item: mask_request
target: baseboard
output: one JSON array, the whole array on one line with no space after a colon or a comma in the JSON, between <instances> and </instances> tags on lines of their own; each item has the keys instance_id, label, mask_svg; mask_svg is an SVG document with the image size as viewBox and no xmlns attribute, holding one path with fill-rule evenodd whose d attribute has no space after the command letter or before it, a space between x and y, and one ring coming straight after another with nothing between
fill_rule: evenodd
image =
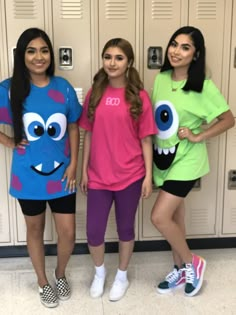
<instances>
[{"instance_id":1,"label":"baseboard","mask_svg":"<svg viewBox=\"0 0 236 315\"><path fill-rule=\"evenodd\" d=\"M187 239L188 244L191 249L213 249L232 248L236 248L236 237L232 237L228 238L215 238L193 239ZM166 241L162 240L154 240L150 241L135 241L134 252L160 251L166 251L170 250L170 246ZM19 257L27 257L28 255L27 246L2 246L0 253L0 258ZM73 255L85 254L89 254L87 243L77 243L74 248ZM106 253L114 253L118 252L118 242L107 242L105 245L105 249ZM49 245L45 245L45 255L48 256L56 255L57 249L55 244L51 244Z\"/></svg>"}]
</instances>

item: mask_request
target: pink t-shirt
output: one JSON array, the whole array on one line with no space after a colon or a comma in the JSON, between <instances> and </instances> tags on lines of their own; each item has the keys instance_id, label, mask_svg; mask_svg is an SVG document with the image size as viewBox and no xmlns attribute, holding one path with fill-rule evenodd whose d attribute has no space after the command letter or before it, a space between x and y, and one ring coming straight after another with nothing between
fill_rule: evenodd
<instances>
[{"instance_id":1,"label":"pink t-shirt","mask_svg":"<svg viewBox=\"0 0 236 315\"><path fill-rule=\"evenodd\" d=\"M89 163L88 170L88 187L93 189L122 190L145 175L145 166L142 151L141 140L147 136L152 135L157 133L151 102L147 92L143 90L139 92L143 103L143 112L140 116L137 121L132 118L129 111L129 106L125 99L125 88L114 88L108 85L95 112L95 119L91 122L87 116L88 104L91 91L88 92L84 104L82 115L78 123L81 128L91 132L91 142Z\"/></svg>"}]
</instances>

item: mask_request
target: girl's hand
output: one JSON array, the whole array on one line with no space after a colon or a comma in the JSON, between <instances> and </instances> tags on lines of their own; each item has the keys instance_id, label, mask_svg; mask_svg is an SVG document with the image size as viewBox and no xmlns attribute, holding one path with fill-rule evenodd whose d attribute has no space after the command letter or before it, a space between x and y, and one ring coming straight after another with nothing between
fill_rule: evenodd
<instances>
[{"instance_id":1,"label":"girl's hand","mask_svg":"<svg viewBox=\"0 0 236 315\"><path fill-rule=\"evenodd\" d=\"M25 149L25 146L29 145L29 142L25 139L24 139L16 146L14 147L21 149Z\"/></svg>"},{"instance_id":2,"label":"girl's hand","mask_svg":"<svg viewBox=\"0 0 236 315\"><path fill-rule=\"evenodd\" d=\"M148 178L145 177L143 182L142 185L141 197L145 199L147 199L152 193L152 180Z\"/></svg>"},{"instance_id":3,"label":"girl's hand","mask_svg":"<svg viewBox=\"0 0 236 315\"><path fill-rule=\"evenodd\" d=\"M82 193L86 195L87 193L88 178L87 174L83 174L82 178L80 182L80 188Z\"/></svg>"},{"instance_id":4,"label":"girl's hand","mask_svg":"<svg viewBox=\"0 0 236 315\"><path fill-rule=\"evenodd\" d=\"M196 143L196 142L200 142L201 141L200 134L193 134L191 130L189 128L185 127L180 127L178 131L178 136L180 140L187 139L191 142Z\"/></svg>"},{"instance_id":5,"label":"girl's hand","mask_svg":"<svg viewBox=\"0 0 236 315\"><path fill-rule=\"evenodd\" d=\"M75 192L77 184L76 179L76 169L71 165L69 165L66 170L63 176L62 181L67 180L65 190L69 190L70 193Z\"/></svg>"}]
</instances>

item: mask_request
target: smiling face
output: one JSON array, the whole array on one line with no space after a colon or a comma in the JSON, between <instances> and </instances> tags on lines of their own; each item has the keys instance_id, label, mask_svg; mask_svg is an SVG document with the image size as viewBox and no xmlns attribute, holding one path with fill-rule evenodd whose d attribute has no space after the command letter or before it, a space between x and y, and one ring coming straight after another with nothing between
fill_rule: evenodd
<instances>
[{"instance_id":1,"label":"smiling face","mask_svg":"<svg viewBox=\"0 0 236 315\"><path fill-rule=\"evenodd\" d=\"M47 70L49 66L51 61L51 57L49 48L45 41L40 37L37 38L29 42L26 49L25 54L25 65L27 68L30 74L31 79L38 76L46 75L46 70Z\"/></svg>"},{"instance_id":2,"label":"smiling face","mask_svg":"<svg viewBox=\"0 0 236 315\"><path fill-rule=\"evenodd\" d=\"M113 46L115 47L110 47L104 52L103 57L103 67L105 72L107 73L109 81L115 82L119 82L122 84L124 84L126 80L126 73L128 66L128 58L120 48Z\"/></svg>"},{"instance_id":3,"label":"smiling face","mask_svg":"<svg viewBox=\"0 0 236 315\"><path fill-rule=\"evenodd\" d=\"M181 69L187 72L190 65L194 57L196 50L196 49L192 40L190 36L186 34L180 34L171 42L169 46L167 55L170 63L173 68L178 69L176 68Z\"/></svg>"}]
</instances>

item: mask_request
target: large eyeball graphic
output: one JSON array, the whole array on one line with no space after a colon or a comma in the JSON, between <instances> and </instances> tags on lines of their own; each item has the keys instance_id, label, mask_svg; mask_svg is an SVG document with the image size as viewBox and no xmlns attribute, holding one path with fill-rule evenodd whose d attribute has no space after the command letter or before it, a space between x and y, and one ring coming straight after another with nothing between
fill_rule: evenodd
<instances>
[{"instance_id":1,"label":"large eyeball graphic","mask_svg":"<svg viewBox=\"0 0 236 315\"><path fill-rule=\"evenodd\" d=\"M23 119L26 137L27 137L28 141L35 141L39 139L44 135L45 135L49 136L52 140L57 141L61 140L65 134L66 130L67 124L66 116L64 114L58 113L52 115L47 119L46 124L43 119L39 114L30 112L32 113L28 113L24 114Z\"/></svg>"},{"instance_id":2,"label":"large eyeball graphic","mask_svg":"<svg viewBox=\"0 0 236 315\"><path fill-rule=\"evenodd\" d=\"M65 134L67 124L65 115L64 115L60 113L56 113L56 114L51 115L48 119L46 123L46 130L48 134L54 141L58 141L62 139Z\"/></svg>"},{"instance_id":3,"label":"large eyeball graphic","mask_svg":"<svg viewBox=\"0 0 236 315\"><path fill-rule=\"evenodd\" d=\"M30 141L35 141L37 140L44 134L45 130L45 124L43 118L39 115L35 113L27 113L23 115L23 120L25 131L26 136L29 142Z\"/></svg>"},{"instance_id":4,"label":"large eyeball graphic","mask_svg":"<svg viewBox=\"0 0 236 315\"><path fill-rule=\"evenodd\" d=\"M168 101L160 101L155 105L154 110L155 121L158 128L159 133L157 135L158 138L163 139L163 140L168 139L175 134L176 134L178 129L179 123L178 115L173 105L173 104Z\"/></svg>"}]
</instances>

